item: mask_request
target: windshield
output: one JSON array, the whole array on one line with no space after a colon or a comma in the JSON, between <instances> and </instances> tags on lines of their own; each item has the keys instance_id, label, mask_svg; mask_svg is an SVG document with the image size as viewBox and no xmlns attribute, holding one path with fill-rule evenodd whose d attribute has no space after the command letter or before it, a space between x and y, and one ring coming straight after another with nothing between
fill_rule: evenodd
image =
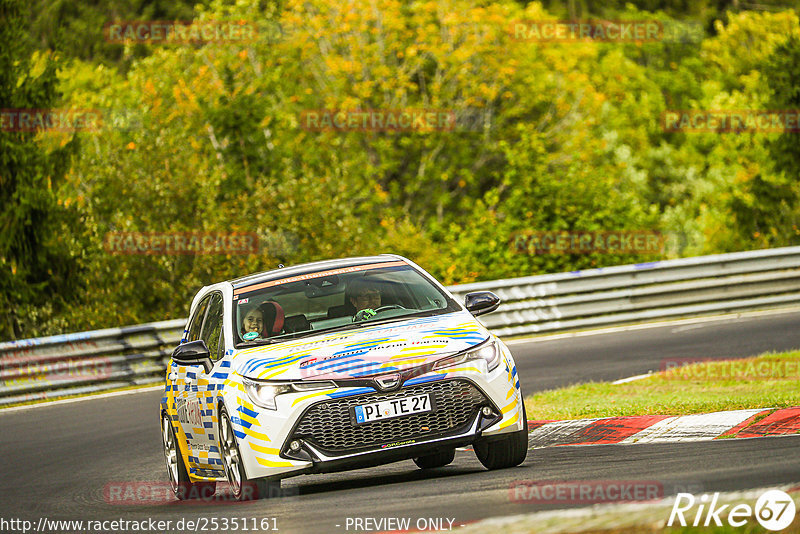
<instances>
[{"instance_id":1,"label":"windshield","mask_svg":"<svg viewBox=\"0 0 800 534\"><path fill-rule=\"evenodd\" d=\"M408 317L432 315L457 311L458 305L422 274L402 260L323 271L252 284L235 290L233 304L237 344L270 343L326 331L354 328Z\"/></svg>"}]
</instances>

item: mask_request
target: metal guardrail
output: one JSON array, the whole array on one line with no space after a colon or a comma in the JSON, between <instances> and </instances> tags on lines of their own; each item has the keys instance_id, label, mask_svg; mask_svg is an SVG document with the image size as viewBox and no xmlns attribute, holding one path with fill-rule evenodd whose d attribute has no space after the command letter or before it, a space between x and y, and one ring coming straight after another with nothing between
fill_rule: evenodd
<instances>
[{"instance_id":1,"label":"metal guardrail","mask_svg":"<svg viewBox=\"0 0 800 534\"><path fill-rule=\"evenodd\" d=\"M167 362L175 346L180 342L187 319L182 319L131 326L0 343L0 406L14 403L51 398L72 394L92 393L125 386L152 383L162 380Z\"/></svg>"},{"instance_id":2,"label":"metal guardrail","mask_svg":"<svg viewBox=\"0 0 800 534\"><path fill-rule=\"evenodd\" d=\"M460 297L471 291L490 290L501 296L503 303L497 312L483 317L482 322L500 337L606 326L666 318L788 306L800 304L800 247L781 248L706 256L603 268L589 270L467 284L451 287L451 292Z\"/></svg>"},{"instance_id":3,"label":"metal guardrail","mask_svg":"<svg viewBox=\"0 0 800 534\"><path fill-rule=\"evenodd\" d=\"M781 248L698 257L459 285L448 288L460 299L472 291L491 290L504 300L497 312L481 317L481 321L499 336L533 334L638 322L656 319L788 306L800 304L800 247ZM171 351L180 340L186 320L181 319L133 326L0 343L0 406L19 402L100 391L130 385L160 382Z\"/></svg>"}]
</instances>

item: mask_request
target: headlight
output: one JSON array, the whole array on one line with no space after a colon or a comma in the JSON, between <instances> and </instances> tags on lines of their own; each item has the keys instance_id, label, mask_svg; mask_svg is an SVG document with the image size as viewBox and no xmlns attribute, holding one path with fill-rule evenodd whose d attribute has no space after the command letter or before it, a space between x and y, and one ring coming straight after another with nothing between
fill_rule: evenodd
<instances>
[{"instance_id":1,"label":"headlight","mask_svg":"<svg viewBox=\"0 0 800 534\"><path fill-rule=\"evenodd\" d=\"M473 360L486 360L488 371L491 371L497 367L500 361L500 351L495 340L490 339L475 348L457 354L453 356L442 359L435 363L433 369L437 369L455 366Z\"/></svg>"},{"instance_id":2,"label":"headlight","mask_svg":"<svg viewBox=\"0 0 800 534\"><path fill-rule=\"evenodd\" d=\"M253 381L255 380L243 379L245 390L250 398L256 405L273 410L277 410L275 396L292 391L291 385L287 383Z\"/></svg>"},{"instance_id":3,"label":"headlight","mask_svg":"<svg viewBox=\"0 0 800 534\"><path fill-rule=\"evenodd\" d=\"M332 381L326 380L321 380L319 381L303 381L293 382L292 385L294 391L300 392L316 390L321 389L326 389L337 388L336 384Z\"/></svg>"},{"instance_id":4,"label":"headlight","mask_svg":"<svg viewBox=\"0 0 800 534\"><path fill-rule=\"evenodd\" d=\"M295 382L277 381L263 381L243 378L243 383L248 396L254 404L267 409L276 410L276 396L294 391L299 392L311 391L318 389L327 389L336 387L335 383L331 381L299 381Z\"/></svg>"}]
</instances>

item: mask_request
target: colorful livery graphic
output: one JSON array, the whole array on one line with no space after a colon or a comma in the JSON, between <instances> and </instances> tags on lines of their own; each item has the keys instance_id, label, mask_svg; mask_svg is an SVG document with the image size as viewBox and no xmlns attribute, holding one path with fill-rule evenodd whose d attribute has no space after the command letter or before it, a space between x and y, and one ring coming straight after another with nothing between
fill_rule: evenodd
<instances>
[{"instance_id":1,"label":"colorful livery graphic","mask_svg":"<svg viewBox=\"0 0 800 534\"><path fill-rule=\"evenodd\" d=\"M227 481L236 499L262 498L280 488L280 479L301 474L331 472L411 459L421 468L441 467L453 461L455 448L472 444L479 461L490 470L521 464L528 450L523 399L514 361L507 347L474 318L495 310L501 301L490 292L469 293L463 305L425 271L403 257L387 255L321 262L280 269L206 287L196 294L181 344L174 351L166 375L165 392L160 406L165 455L171 486L179 499L212 494L218 481Z\"/></svg>"}]
</instances>

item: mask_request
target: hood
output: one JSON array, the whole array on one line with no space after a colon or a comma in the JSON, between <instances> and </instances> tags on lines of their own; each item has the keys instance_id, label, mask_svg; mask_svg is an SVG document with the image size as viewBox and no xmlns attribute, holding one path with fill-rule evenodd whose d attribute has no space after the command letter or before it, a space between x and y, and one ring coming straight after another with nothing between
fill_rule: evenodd
<instances>
[{"instance_id":1,"label":"hood","mask_svg":"<svg viewBox=\"0 0 800 534\"><path fill-rule=\"evenodd\" d=\"M238 374L252 378L283 380L308 379L334 379L363 377L416 367L479 344L489 337L488 331L467 312L456 312L432 317L417 318L353 330L291 340L277 344L245 349L235 353L232 366Z\"/></svg>"}]
</instances>

